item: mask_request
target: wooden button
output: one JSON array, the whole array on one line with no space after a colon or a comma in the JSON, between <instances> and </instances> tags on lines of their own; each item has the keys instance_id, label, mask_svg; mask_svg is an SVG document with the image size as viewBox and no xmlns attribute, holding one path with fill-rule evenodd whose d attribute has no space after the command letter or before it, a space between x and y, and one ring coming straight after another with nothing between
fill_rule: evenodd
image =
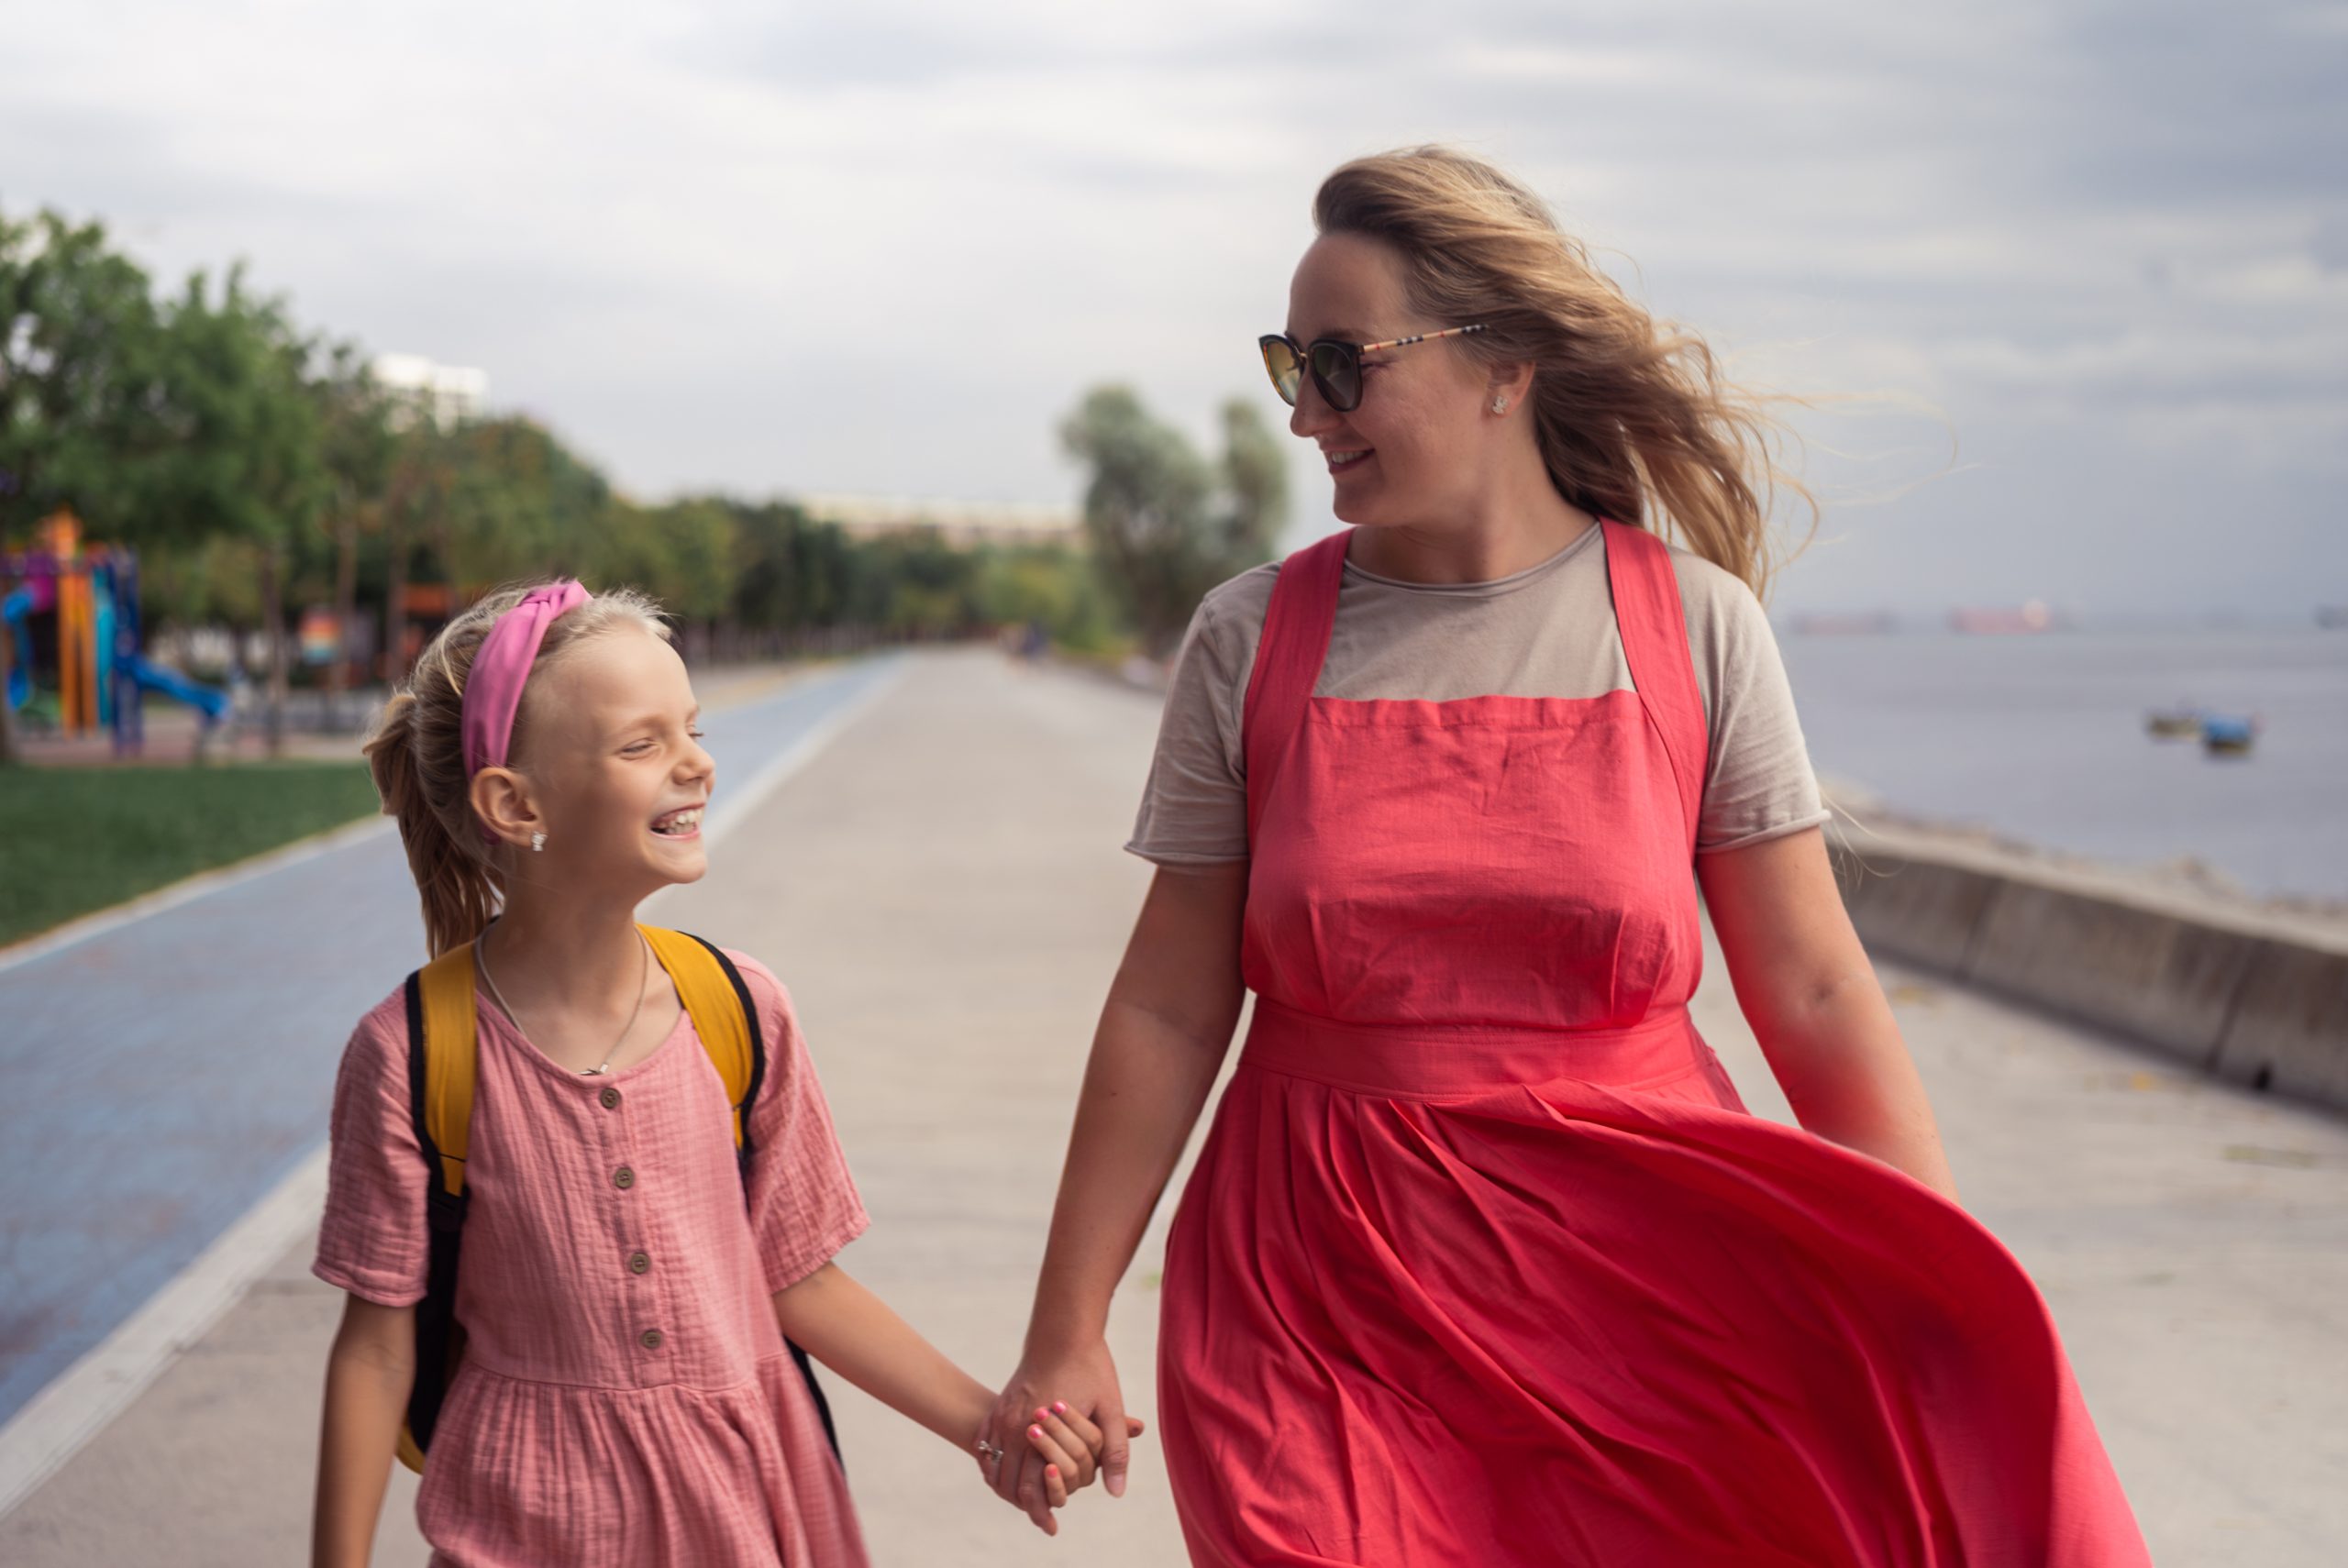
<instances>
[{"instance_id":1,"label":"wooden button","mask_svg":"<svg viewBox=\"0 0 2348 1568\"><path fill-rule=\"evenodd\" d=\"M664 1342L664 1336L659 1329L651 1329L644 1331L639 1338L639 1342L648 1350L659 1350Z\"/></svg>"},{"instance_id":2,"label":"wooden button","mask_svg":"<svg viewBox=\"0 0 2348 1568\"><path fill-rule=\"evenodd\" d=\"M621 1099L620 1091L612 1087L606 1087L602 1089L599 1098L601 1105L607 1110L615 1109L619 1105Z\"/></svg>"},{"instance_id":3,"label":"wooden button","mask_svg":"<svg viewBox=\"0 0 2348 1568\"><path fill-rule=\"evenodd\" d=\"M617 1169L613 1178L616 1187L625 1190L632 1187L637 1178L631 1167L622 1166Z\"/></svg>"},{"instance_id":4,"label":"wooden button","mask_svg":"<svg viewBox=\"0 0 2348 1568\"><path fill-rule=\"evenodd\" d=\"M639 1251L631 1254L627 1260L627 1267L630 1273L640 1275L648 1272L650 1265L650 1260L648 1253Z\"/></svg>"}]
</instances>

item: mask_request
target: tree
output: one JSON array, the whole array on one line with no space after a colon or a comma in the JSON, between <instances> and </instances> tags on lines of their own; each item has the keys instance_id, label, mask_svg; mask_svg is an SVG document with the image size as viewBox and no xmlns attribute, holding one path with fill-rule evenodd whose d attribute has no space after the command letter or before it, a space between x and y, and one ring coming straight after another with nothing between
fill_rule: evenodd
<instances>
[{"instance_id":1,"label":"tree","mask_svg":"<svg viewBox=\"0 0 2348 1568\"><path fill-rule=\"evenodd\" d=\"M581 571L596 546L596 525L611 500L610 487L600 472L570 452L553 434L526 417L512 415L470 422L445 435L449 467L449 488L441 544L444 568L458 587L469 591L504 581Z\"/></svg>"},{"instance_id":2,"label":"tree","mask_svg":"<svg viewBox=\"0 0 2348 1568\"><path fill-rule=\"evenodd\" d=\"M352 684L348 651L358 606L359 556L361 534L381 528L396 449L389 402L354 344L337 343L308 389L316 407L327 498L326 515L335 544L334 605L341 642L331 668L331 683L338 690Z\"/></svg>"},{"instance_id":3,"label":"tree","mask_svg":"<svg viewBox=\"0 0 2348 1568\"><path fill-rule=\"evenodd\" d=\"M51 210L27 221L12 221L0 212L0 541L19 534L60 505L110 529L139 508L142 483L150 477L140 459L157 451L164 438L157 415L163 358L161 328L143 270L109 248L100 225L74 226ZM14 759L12 715L0 701L0 764ZM0 690L5 690L11 649L0 636Z\"/></svg>"},{"instance_id":4,"label":"tree","mask_svg":"<svg viewBox=\"0 0 2348 1568\"><path fill-rule=\"evenodd\" d=\"M1084 499L1085 529L1107 584L1131 619L1149 656L1164 658L1172 649L1207 589L1264 559L1285 510L1285 478L1277 447L1250 405L1234 401L1222 411L1226 452L1212 469L1180 431L1154 418L1130 389L1112 386L1093 389L1060 427L1064 448L1091 469Z\"/></svg>"},{"instance_id":5,"label":"tree","mask_svg":"<svg viewBox=\"0 0 2348 1568\"><path fill-rule=\"evenodd\" d=\"M257 549L263 627L270 650L266 731L271 752L282 749L289 659L284 589L290 556L327 499L327 477L321 457L320 414L305 378L312 348L294 335L280 304L248 293L240 268L232 270L216 298L204 273L193 274L183 294L163 311L165 447L153 463L158 476L129 536L198 538L219 536L249 540Z\"/></svg>"}]
</instances>

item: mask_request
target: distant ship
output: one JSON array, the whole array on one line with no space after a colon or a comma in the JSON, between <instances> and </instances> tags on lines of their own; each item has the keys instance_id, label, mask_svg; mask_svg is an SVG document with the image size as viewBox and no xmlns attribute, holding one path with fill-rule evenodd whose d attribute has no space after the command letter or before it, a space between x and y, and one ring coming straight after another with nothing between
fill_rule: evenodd
<instances>
[{"instance_id":1,"label":"distant ship","mask_svg":"<svg viewBox=\"0 0 2348 1568\"><path fill-rule=\"evenodd\" d=\"M2193 738L2203 734L2206 714L2198 708L2181 704L2170 708L2153 710L2144 716L2147 734L2163 739Z\"/></svg>"},{"instance_id":2,"label":"distant ship","mask_svg":"<svg viewBox=\"0 0 2348 1568\"><path fill-rule=\"evenodd\" d=\"M1949 623L1951 629L1959 633L1983 635L2010 635L2043 633L2055 628L2059 622L2045 602L2033 600L2018 608L1959 608L1950 613Z\"/></svg>"},{"instance_id":3,"label":"distant ship","mask_svg":"<svg viewBox=\"0 0 2348 1568\"><path fill-rule=\"evenodd\" d=\"M2249 755L2260 725L2257 716L2243 717L2210 715L2204 718L2201 734L2205 753L2213 756L2237 756Z\"/></svg>"},{"instance_id":4,"label":"distant ship","mask_svg":"<svg viewBox=\"0 0 2348 1568\"><path fill-rule=\"evenodd\" d=\"M1803 635L1866 635L1888 634L1897 630L1897 618L1888 612L1813 612L1796 614L1790 623L1791 631Z\"/></svg>"}]
</instances>

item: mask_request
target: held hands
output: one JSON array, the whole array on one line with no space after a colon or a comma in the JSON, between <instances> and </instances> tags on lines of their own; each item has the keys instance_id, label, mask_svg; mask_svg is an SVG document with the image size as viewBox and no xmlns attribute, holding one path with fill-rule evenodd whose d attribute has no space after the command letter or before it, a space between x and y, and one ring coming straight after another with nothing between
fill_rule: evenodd
<instances>
[{"instance_id":1,"label":"held hands","mask_svg":"<svg viewBox=\"0 0 2348 1568\"><path fill-rule=\"evenodd\" d=\"M1143 1420L1124 1415L1113 1366L1103 1343L1091 1355L1033 1374L1025 1365L1015 1375L980 1427L974 1447L981 1478L1003 1499L1023 1509L1048 1536L1058 1533L1053 1512L1065 1506L1070 1495L1102 1477L1112 1496L1122 1496L1131 1441L1146 1429ZM1058 1386L1073 1398L1047 1397L1040 1390Z\"/></svg>"},{"instance_id":2,"label":"held hands","mask_svg":"<svg viewBox=\"0 0 2348 1568\"><path fill-rule=\"evenodd\" d=\"M1099 1473L1107 1440L1100 1428L1062 1401L1033 1411L1024 1433L1025 1450L999 1448L982 1435L973 1444L982 1480L1026 1513L1045 1534L1057 1535L1058 1525L1051 1514L1066 1506L1072 1493L1091 1484ZM1146 1425L1138 1418L1126 1418L1127 1439L1140 1435Z\"/></svg>"}]
</instances>

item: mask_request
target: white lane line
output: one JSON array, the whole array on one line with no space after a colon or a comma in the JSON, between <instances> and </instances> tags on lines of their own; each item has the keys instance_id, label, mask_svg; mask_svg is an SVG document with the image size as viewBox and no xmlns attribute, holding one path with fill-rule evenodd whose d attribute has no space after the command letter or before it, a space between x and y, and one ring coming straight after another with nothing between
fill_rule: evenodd
<instances>
[{"instance_id":1,"label":"white lane line","mask_svg":"<svg viewBox=\"0 0 2348 1568\"><path fill-rule=\"evenodd\" d=\"M263 1273L319 1220L327 1185L327 1152L322 1145L126 1321L36 1395L0 1430L0 1518L4 1518L129 1406L179 1355L200 1341ZM902 655L891 658L862 690L744 783L713 803L703 839L714 846L903 680L909 662ZM664 888L646 906L673 890Z\"/></svg>"}]
</instances>

